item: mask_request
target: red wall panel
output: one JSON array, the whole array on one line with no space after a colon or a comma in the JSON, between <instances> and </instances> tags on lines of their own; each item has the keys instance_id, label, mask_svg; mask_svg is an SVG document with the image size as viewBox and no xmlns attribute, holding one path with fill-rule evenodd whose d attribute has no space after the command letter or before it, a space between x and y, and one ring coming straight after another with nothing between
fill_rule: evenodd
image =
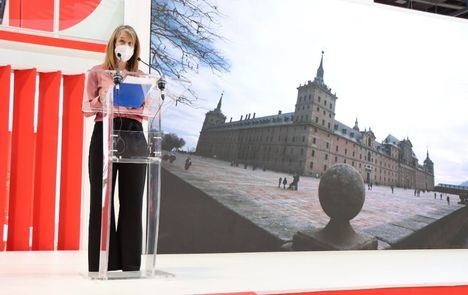
<instances>
[{"instance_id":1,"label":"red wall panel","mask_svg":"<svg viewBox=\"0 0 468 295\"><path fill-rule=\"evenodd\" d=\"M34 165L35 137L33 128L34 120L34 100L35 94L36 72L35 68L28 70L16 70L14 73L14 108L12 138L11 165L10 191L9 212L9 224L7 250L29 250L29 231L32 224L32 217L34 185Z\"/></svg>"},{"instance_id":2,"label":"red wall panel","mask_svg":"<svg viewBox=\"0 0 468 295\"><path fill-rule=\"evenodd\" d=\"M8 6L9 12L9 25L12 26L20 27L21 25L21 4L22 0L9 0Z\"/></svg>"},{"instance_id":3,"label":"red wall panel","mask_svg":"<svg viewBox=\"0 0 468 295\"><path fill-rule=\"evenodd\" d=\"M10 0L10 25L25 28L46 31L53 31L53 25L54 0Z\"/></svg>"},{"instance_id":4,"label":"red wall panel","mask_svg":"<svg viewBox=\"0 0 468 295\"><path fill-rule=\"evenodd\" d=\"M79 250L80 232L81 193L83 138L83 116L81 111L81 107L84 88L85 74L81 75L72 75L63 77L63 105L62 134L61 179L61 187L59 235L58 246L59 250Z\"/></svg>"},{"instance_id":5,"label":"red wall panel","mask_svg":"<svg viewBox=\"0 0 468 295\"><path fill-rule=\"evenodd\" d=\"M10 150L11 146L11 134L8 129L9 113L10 80L11 66L0 67L0 251L6 250L6 244L3 240L4 234L4 225L7 224L8 209L9 187Z\"/></svg>"},{"instance_id":6,"label":"red wall panel","mask_svg":"<svg viewBox=\"0 0 468 295\"><path fill-rule=\"evenodd\" d=\"M36 155L34 195L33 236L33 250L54 250L55 208L57 165L57 149L59 118L59 104L61 72L53 72L51 73L40 73L38 122L36 138Z\"/></svg>"}]
</instances>

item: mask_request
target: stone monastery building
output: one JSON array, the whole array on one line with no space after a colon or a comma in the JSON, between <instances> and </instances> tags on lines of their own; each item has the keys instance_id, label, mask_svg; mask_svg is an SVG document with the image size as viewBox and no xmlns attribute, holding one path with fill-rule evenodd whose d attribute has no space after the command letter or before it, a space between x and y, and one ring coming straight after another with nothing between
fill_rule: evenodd
<instances>
[{"instance_id":1,"label":"stone monastery building","mask_svg":"<svg viewBox=\"0 0 468 295\"><path fill-rule=\"evenodd\" d=\"M206 114L196 150L199 155L252 165L255 167L305 175L321 176L329 167L337 163L347 163L359 171L365 182L369 183L430 190L434 188L434 165L428 154L422 166L412 150L413 145L408 138L400 140L389 134L381 143L377 141L371 129L360 130L357 119L353 128L335 120L335 108L338 98L324 82L323 53L315 79L299 86L294 112L286 113L279 112L275 115L255 118L256 113L243 116L237 121L226 122L226 117L221 111L222 95L216 108Z\"/></svg>"}]
</instances>

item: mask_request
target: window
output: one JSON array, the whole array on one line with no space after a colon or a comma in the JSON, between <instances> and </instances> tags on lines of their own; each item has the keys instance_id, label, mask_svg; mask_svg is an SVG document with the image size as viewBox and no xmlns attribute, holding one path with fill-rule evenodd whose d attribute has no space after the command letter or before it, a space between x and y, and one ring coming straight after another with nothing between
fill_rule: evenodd
<instances>
[{"instance_id":1,"label":"window","mask_svg":"<svg viewBox=\"0 0 468 295\"><path fill-rule=\"evenodd\" d=\"M301 155L303 155L304 151L301 147Z\"/></svg>"},{"instance_id":2,"label":"window","mask_svg":"<svg viewBox=\"0 0 468 295\"><path fill-rule=\"evenodd\" d=\"M319 95L318 97L318 101L320 102L321 101L321 97Z\"/></svg>"},{"instance_id":3,"label":"window","mask_svg":"<svg viewBox=\"0 0 468 295\"><path fill-rule=\"evenodd\" d=\"M324 171L328 170L327 169L327 165L324 165Z\"/></svg>"},{"instance_id":4,"label":"window","mask_svg":"<svg viewBox=\"0 0 468 295\"><path fill-rule=\"evenodd\" d=\"M313 162L310 162L310 169L313 169Z\"/></svg>"},{"instance_id":5,"label":"window","mask_svg":"<svg viewBox=\"0 0 468 295\"><path fill-rule=\"evenodd\" d=\"M302 142L305 142L305 136L302 137Z\"/></svg>"},{"instance_id":6,"label":"window","mask_svg":"<svg viewBox=\"0 0 468 295\"><path fill-rule=\"evenodd\" d=\"M318 117L315 118L315 123L318 123Z\"/></svg>"},{"instance_id":7,"label":"window","mask_svg":"<svg viewBox=\"0 0 468 295\"><path fill-rule=\"evenodd\" d=\"M338 160L338 159L335 155L335 164Z\"/></svg>"},{"instance_id":8,"label":"window","mask_svg":"<svg viewBox=\"0 0 468 295\"><path fill-rule=\"evenodd\" d=\"M327 105L327 101L325 99L324 104L326 107Z\"/></svg>"},{"instance_id":9,"label":"window","mask_svg":"<svg viewBox=\"0 0 468 295\"><path fill-rule=\"evenodd\" d=\"M325 160L328 160L328 154L325 154Z\"/></svg>"},{"instance_id":10,"label":"window","mask_svg":"<svg viewBox=\"0 0 468 295\"><path fill-rule=\"evenodd\" d=\"M311 154L313 158L315 155L315 150L312 150L312 154Z\"/></svg>"},{"instance_id":11,"label":"window","mask_svg":"<svg viewBox=\"0 0 468 295\"><path fill-rule=\"evenodd\" d=\"M345 155L347 155L347 149L345 149Z\"/></svg>"},{"instance_id":12,"label":"window","mask_svg":"<svg viewBox=\"0 0 468 295\"><path fill-rule=\"evenodd\" d=\"M322 120L322 125L325 126L325 122L326 121Z\"/></svg>"},{"instance_id":13,"label":"window","mask_svg":"<svg viewBox=\"0 0 468 295\"><path fill-rule=\"evenodd\" d=\"M328 129L332 128L331 127L329 122L328 125Z\"/></svg>"},{"instance_id":14,"label":"window","mask_svg":"<svg viewBox=\"0 0 468 295\"><path fill-rule=\"evenodd\" d=\"M316 138L314 136L313 140L313 144L316 144Z\"/></svg>"},{"instance_id":15,"label":"window","mask_svg":"<svg viewBox=\"0 0 468 295\"><path fill-rule=\"evenodd\" d=\"M344 161L345 165L347 161L346 160L345 158Z\"/></svg>"},{"instance_id":16,"label":"window","mask_svg":"<svg viewBox=\"0 0 468 295\"><path fill-rule=\"evenodd\" d=\"M336 152L338 152L338 146L336 146Z\"/></svg>"},{"instance_id":17,"label":"window","mask_svg":"<svg viewBox=\"0 0 468 295\"><path fill-rule=\"evenodd\" d=\"M319 107L317 107L317 112L319 112Z\"/></svg>"},{"instance_id":18,"label":"window","mask_svg":"<svg viewBox=\"0 0 468 295\"><path fill-rule=\"evenodd\" d=\"M326 147L328 150L329 146L329 142L326 143Z\"/></svg>"}]
</instances>

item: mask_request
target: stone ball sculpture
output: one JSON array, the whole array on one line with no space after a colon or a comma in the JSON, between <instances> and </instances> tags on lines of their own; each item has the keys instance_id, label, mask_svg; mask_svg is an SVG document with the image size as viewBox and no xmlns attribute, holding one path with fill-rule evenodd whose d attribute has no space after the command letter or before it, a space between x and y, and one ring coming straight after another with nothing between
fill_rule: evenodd
<instances>
[{"instance_id":1,"label":"stone ball sculpture","mask_svg":"<svg viewBox=\"0 0 468 295\"><path fill-rule=\"evenodd\" d=\"M319 200L322 207L326 214L333 220L349 221L359 214L363 206L365 199L365 189L363 179L357 170L349 164L336 164L328 169L321 178L319 186Z\"/></svg>"}]
</instances>

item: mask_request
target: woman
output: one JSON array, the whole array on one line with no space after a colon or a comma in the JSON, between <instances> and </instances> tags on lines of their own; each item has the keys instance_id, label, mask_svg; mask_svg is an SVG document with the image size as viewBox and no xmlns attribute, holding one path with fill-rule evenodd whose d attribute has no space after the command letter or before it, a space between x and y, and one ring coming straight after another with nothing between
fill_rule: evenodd
<instances>
[{"instance_id":1,"label":"woman","mask_svg":"<svg viewBox=\"0 0 468 295\"><path fill-rule=\"evenodd\" d=\"M140 46L137 34L131 26L119 26L114 31L107 45L105 60L103 64L93 67L88 75L86 85L86 94L83 103L89 105L83 107L85 116L95 116L95 123L90 145L89 154L90 207L88 253L89 272L99 271L100 240L103 167L103 113L98 111L102 109L107 92L114 84L112 75L104 70L117 70L133 72L138 72L138 60L140 52ZM142 229L142 198L145 182L146 166L142 164L136 164L114 163L112 179L111 218L108 270L136 271L140 269L141 259ZM114 130L142 131L143 115L118 113L114 117ZM118 173L119 180L119 200L120 206L117 230L115 226L113 199L115 180ZM144 138L142 143L146 145Z\"/></svg>"}]
</instances>

